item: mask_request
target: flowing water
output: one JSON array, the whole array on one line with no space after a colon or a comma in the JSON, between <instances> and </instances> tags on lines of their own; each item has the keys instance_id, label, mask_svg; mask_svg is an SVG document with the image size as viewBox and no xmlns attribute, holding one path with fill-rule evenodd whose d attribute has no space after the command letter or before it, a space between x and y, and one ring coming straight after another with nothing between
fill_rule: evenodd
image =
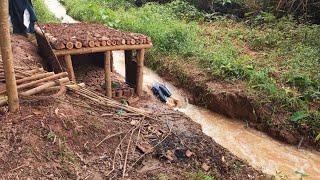
<instances>
[{"instance_id":1,"label":"flowing water","mask_svg":"<svg viewBox=\"0 0 320 180\"><path fill-rule=\"evenodd\" d=\"M178 89L171 84L165 81L150 69L146 68L144 70L144 90L149 89L145 86L156 82L164 84L170 89L174 97L180 99L180 101L185 102L184 105L176 110L183 112L193 120L201 125L204 133L213 138L218 143L240 158L247 160L248 163L257 169L261 169L264 173L275 174L280 171L282 175L286 175L291 179L297 179L301 176L295 173L296 171L310 175L304 178L307 179L320 179L320 153L315 151L299 149L293 146L276 141L265 134L259 131L250 128L246 128L242 122L230 119L212 112L206 109L187 103L181 95L181 90ZM75 22L71 17L67 15L65 9L55 0L45 0L46 3L50 10L58 17L70 22ZM125 72L124 57L124 53L120 51L116 52L113 52L116 71L124 76Z\"/></svg>"}]
</instances>

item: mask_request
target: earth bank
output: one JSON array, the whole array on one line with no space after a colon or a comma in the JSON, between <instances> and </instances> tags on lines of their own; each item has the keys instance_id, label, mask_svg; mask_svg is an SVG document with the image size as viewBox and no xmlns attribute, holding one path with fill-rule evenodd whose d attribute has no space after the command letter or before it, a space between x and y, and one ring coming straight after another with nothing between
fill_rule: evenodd
<instances>
[{"instance_id":1,"label":"earth bank","mask_svg":"<svg viewBox=\"0 0 320 180\"><path fill-rule=\"evenodd\" d=\"M64 98L50 101L22 100L21 111L16 114L9 113L6 108L1 108L0 135L0 145L1 149L0 160L2 165L0 169L4 179L54 179L58 178L69 179L103 179L107 177L113 179L121 179L124 167L128 168L123 177L134 179L166 178L177 179L197 179L212 176L219 179L253 179L266 178L261 172L254 169L245 162L233 155L227 150L214 142L211 138L202 133L200 126L181 113L170 110L156 101L150 101L151 98L147 95L134 105L153 113L154 118L147 118L126 114L115 114L115 109L102 109L98 107L84 108L75 102L90 103L69 91ZM41 58L37 55L36 46L23 36L12 36L15 58L15 64L22 66L41 66ZM139 144L145 144L145 147L153 147L151 152L145 153ZM190 157L186 156L186 151L192 152ZM105 137L113 136L102 142ZM124 133L116 135L119 131Z\"/></svg>"}]
</instances>

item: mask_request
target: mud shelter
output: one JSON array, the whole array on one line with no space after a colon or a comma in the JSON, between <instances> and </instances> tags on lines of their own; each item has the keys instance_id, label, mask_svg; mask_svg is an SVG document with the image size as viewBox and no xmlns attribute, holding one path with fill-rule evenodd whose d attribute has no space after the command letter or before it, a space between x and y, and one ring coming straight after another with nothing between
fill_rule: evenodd
<instances>
[{"instance_id":1,"label":"mud shelter","mask_svg":"<svg viewBox=\"0 0 320 180\"><path fill-rule=\"evenodd\" d=\"M128 32L124 32L111 28L101 24L85 23L53 23L45 24L41 23L35 28L35 32L39 48L41 55L45 58L56 73L64 71L68 72L69 78L76 83L77 78L75 75L73 66L76 61L80 61L84 59L88 60L100 57L102 62L104 60L105 84L105 94L109 97L115 97L119 94L128 94L136 92L140 97L142 94L144 57L145 49L153 47L152 46L151 38L142 34ZM131 87L128 89L114 89L113 86L111 76L114 70L113 65L112 51L117 51L121 50L125 51L125 74L126 84Z\"/></svg>"}]
</instances>

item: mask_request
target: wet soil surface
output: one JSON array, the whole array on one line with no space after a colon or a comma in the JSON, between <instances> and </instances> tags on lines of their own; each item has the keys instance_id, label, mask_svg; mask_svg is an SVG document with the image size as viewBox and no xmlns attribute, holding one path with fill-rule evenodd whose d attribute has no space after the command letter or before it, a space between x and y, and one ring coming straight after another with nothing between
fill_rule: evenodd
<instances>
[{"instance_id":1,"label":"wet soil surface","mask_svg":"<svg viewBox=\"0 0 320 180\"><path fill-rule=\"evenodd\" d=\"M203 134L199 125L181 113L169 109L164 105L156 101L151 103L149 95L145 95L134 106L142 108L155 114L150 118L127 114L115 114L115 109L103 110L98 107L82 108L76 102L84 102L88 101L69 92L62 100L42 101L29 101L23 100L20 112L16 114L9 113L6 107L0 108L0 171L2 179L120 179L123 175L123 168L127 169L124 177L131 179L160 179L166 177L173 179L203 178L203 176L198 177L195 173L201 171L218 179L256 179L265 178L261 172L254 169L245 162L233 155L227 150L216 143L209 137ZM36 55L35 48L32 53L29 49L19 54L29 53L35 56L35 63L42 58ZM68 99L72 104L63 102ZM122 134L114 135L122 131ZM103 141L107 136L111 137Z\"/></svg>"},{"instance_id":2,"label":"wet soil surface","mask_svg":"<svg viewBox=\"0 0 320 180\"><path fill-rule=\"evenodd\" d=\"M121 45L128 44L126 45L141 44L148 44L151 42L151 38L139 33L123 32L106 26L101 24L85 23L61 23L57 24L51 23L53 24L40 24L41 29L46 33L48 33L53 37L48 39L54 44L61 43L65 44L69 42L75 43L77 41L83 44L81 46L88 47L114 45ZM54 46L54 48L59 49L65 49L62 47ZM90 45L91 40L94 44Z\"/></svg>"}]
</instances>

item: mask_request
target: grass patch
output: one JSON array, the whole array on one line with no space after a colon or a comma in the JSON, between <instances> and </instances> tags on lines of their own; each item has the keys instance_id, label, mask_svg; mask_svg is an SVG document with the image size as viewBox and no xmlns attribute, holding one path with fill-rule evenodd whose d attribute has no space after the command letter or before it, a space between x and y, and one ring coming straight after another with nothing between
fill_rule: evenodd
<instances>
[{"instance_id":1,"label":"grass patch","mask_svg":"<svg viewBox=\"0 0 320 180\"><path fill-rule=\"evenodd\" d=\"M38 21L41 22L48 22L46 23L53 22L60 22L48 9L45 4L43 0L33 0L33 3L34 9L38 18Z\"/></svg>"}]
</instances>

